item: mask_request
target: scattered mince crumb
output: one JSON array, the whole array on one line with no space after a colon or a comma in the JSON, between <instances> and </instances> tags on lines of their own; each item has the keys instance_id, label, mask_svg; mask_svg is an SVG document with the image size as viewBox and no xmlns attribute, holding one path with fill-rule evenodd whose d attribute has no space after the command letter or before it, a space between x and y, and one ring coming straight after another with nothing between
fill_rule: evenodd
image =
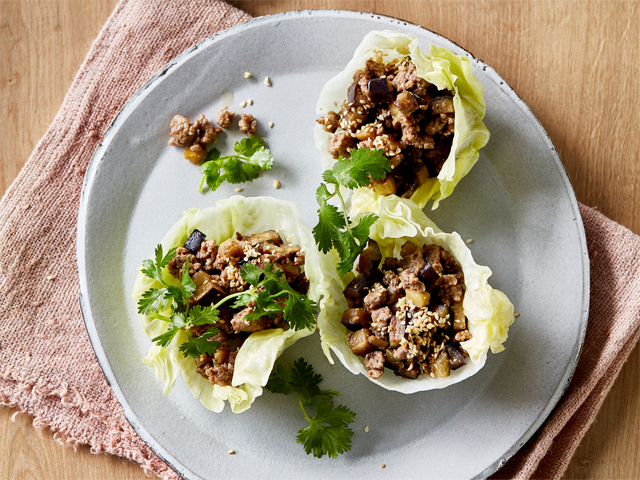
<instances>
[{"instance_id":1,"label":"scattered mince crumb","mask_svg":"<svg viewBox=\"0 0 640 480\"><path fill-rule=\"evenodd\" d=\"M365 429L365 433L368 433L369 431L369 426L366 426Z\"/></svg>"},{"instance_id":2,"label":"scattered mince crumb","mask_svg":"<svg viewBox=\"0 0 640 480\"><path fill-rule=\"evenodd\" d=\"M267 86L271 86L271 82L269 77L267 77L269 76L265 77L264 84Z\"/></svg>"},{"instance_id":3,"label":"scattered mince crumb","mask_svg":"<svg viewBox=\"0 0 640 480\"><path fill-rule=\"evenodd\" d=\"M270 127L268 128L273 128L274 126L274 122L269 122L268 126Z\"/></svg>"},{"instance_id":4,"label":"scattered mince crumb","mask_svg":"<svg viewBox=\"0 0 640 480\"><path fill-rule=\"evenodd\" d=\"M520 315L520 313L516 312L515 314L514 312L514 317L519 317Z\"/></svg>"},{"instance_id":5,"label":"scattered mince crumb","mask_svg":"<svg viewBox=\"0 0 640 480\"><path fill-rule=\"evenodd\" d=\"M277 180L274 180L274 188L279 189L281 187L281 183Z\"/></svg>"},{"instance_id":6,"label":"scattered mince crumb","mask_svg":"<svg viewBox=\"0 0 640 480\"><path fill-rule=\"evenodd\" d=\"M466 243L469 244L473 242L473 240L474 239L470 238L466 240Z\"/></svg>"},{"instance_id":7,"label":"scattered mince crumb","mask_svg":"<svg viewBox=\"0 0 640 480\"><path fill-rule=\"evenodd\" d=\"M253 105L253 101L252 99L248 99L247 101L248 105Z\"/></svg>"},{"instance_id":8,"label":"scattered mince crumb","mask_svg":"<svg viewBox=\"0 0 640 480\"><path fill-rule=\"evenodd\" d=\"M246 101L243 101L238 105L242 108L246 107L247 103Z\"/></svg>"},{"instance_id":9,"label":"scattered mince crumb","mask_svg":"<svg viewBox=\"0 0 640 480\"><path fill-rule=\"evenodd\" d=\"M235 116L235 112L228 112L227 107L223 107L219 112L216 121L221 128L226 128L230 127L234 116Z\"/></svg>"},{"instance_id":10,"label":"scattered mince crumb","mask_svg":"<svg viewBox=\"0 0 640 480\"><path fill-rule=\"evenodd\" d=\"M239 187L238 187L236 188L235 189L236 192L241 192L243 189Z\"/></svg>"},{"instance_id":11,"label":"scattered mince crumb","mask_svg":"<svg viewBox=\"0 0 640 480\"><path fill-rule=\"evenodd\" d=\"M380 467L384 469L385 467L386 469L386 464L381 464L381 466Z\"/></svg>"},{"instance_id":12,"label":"scattered mince crumb","mask_svg":"<svg viewBox=\"0 0 640 480\"><path fill-rule=\"evenodd\" d=\"M253 75L251 73L247 71L247 72L244 73L244 78L249 78Z\"/></svg>"},{"instance_id":13,"label":"scattered mince crumb","mask_svg":"<svg viewBox=\"0 0 640 480\"><path fill-rule=\"evenodd\" d=\"M231 449L228 451L228 454L233 455L236 453L235 450Z\"/></svg>"},{"instance_id":14,"label":"scattered mince crumb","mask_svg":"<svg viewBox=\"0 0 640 480\"><path fill-rule=\"evenodd\" d=\"M254 119L253 115L247 114L241 114L241 118L239 121L239 128L241 132L249 136L253 136L255 133L257 125L257 121Z\"/></svg>"},{"instance_id":15,"label":"scattered mince crumb","mask_svg":"<svg viewBox=\"0 0 640 480\"><path fill-rule=\"evenodd\" d=\"M191 122L189 118L179 115L175 115L170 122L170 129L171 137L168 145L186 147L184 154L184 158L198 165L206 153L206 148L202 145L217 142L217 134L223 131L218 127L214 127L202 113L197 120ZM191 142L191 146L187 145Z\"/></svg>"}]
</instances>

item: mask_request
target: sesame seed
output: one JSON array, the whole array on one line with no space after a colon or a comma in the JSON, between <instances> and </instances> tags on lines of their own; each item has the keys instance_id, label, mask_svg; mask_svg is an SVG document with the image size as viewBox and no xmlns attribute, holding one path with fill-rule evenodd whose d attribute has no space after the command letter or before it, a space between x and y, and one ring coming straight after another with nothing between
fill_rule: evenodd
<instances>
[{"instance_id":1,"label":"sesame seed","mask_svg":"<svg viewBox=\"0 0 640 480\"><path fill-rule=\"evenodd\" d=\"M336 105L336 108L338 104L336 104L338 103L334 101L333 103L335 107Z\"/></svg>"},{"instance_id":2,"label":"sesame seed","mask_svg":"<svg viewBox=\"0 0 640 480\"><path fill-rule=\"evenodd\" d=\"M281 184L277 179L273 181L274 188L279 189L281 186Z\"/></svg>"},{"instance_id":3,"label":"sesame seed","mask_svg":"<svg viewBox=\"0 0 640 480\"><path fill-rule=\"evenodd\" d=\"M126 27L126 25L127 24L123 23L121 25L122 28Z\"/></svg>"},{"instance_id":4,"label":"sesame seed","mask_svg":"<svg viewBox=\"0 0 640 480\"><path fill-rule=\"evenodd\" d=\"M295 236L291 235L287 237L287 242L289 242L289 244L294 237Z\"/></svg>"},{"instance_id":5,"label":"sesame seed","mask_svg":"<svg viewBox=\"0 0 640 480\"><path fill-rule=\"evenodd\" d=\"M466 240L466 243L469 244L473 242L473 240L474 239L470 238Z\"/></svg>"},{"instance_id":6,"label":"sesame seed","mask_svg":"<svg viewBox=\"0 0 640 480\"><path fill-rule=\"evenodd\" d=\"M242 108L246 107L247 102L245 101L242 102L238 105Z\"/></svg>"},{"instance_id":7,"label":"sesame seed","mask_svg":"<svg viewBox=\"0 0 640 480\"><path fill-rule=\"evenodd\" d=\"M365 429L365 433L368 433L369 431L369 426L366 426Z\"/></svg>"},{"instance_id":8,"label":"sesame seed","mask_svg":"<svg viewBox=\"0 0 640 480\"><path fill-rule=\"evenodd\" d=\"M239 187L238 187L236 188L235 189L236 192L241 192L243 189Z\"/></svg>"},{"instance_id":9,"label":"sesame seed","mask_svg":"<svg viewBox=\"0 0 640 480\"><path fill-rule=\"evenodd\" d=\"M236 453L235 450L231 449L228 451L229 456L230 455L234 455Z\"/></svg>"},{"instance_id":10,"label":"sesame seed","mask_svg":"<svg viewBox=\"0 0 640 480\"><path fill-rule=\"evenodd\" d=\"M247 101L248 105L253 105L253 101L252 99L248 99Z\"/></svg>"},{"instance_id":11,"label":"sesame seed","mask_svg":"<svg viewBox=\"0 0 640 480\"><path fill-rule=\"evenodd\" d=\"M381 464L380 468L384 469L385 467L386 469L386 464Z\"/></svg>"},{"instance_id":12,"label":"sesame seed","mask_svg":"<svg viewBox=\"0 0 640 480\"><path fill-rule=\"evenodd\" d=\"M48 275L46 278L46 280L51 281L55 280L56 276L54 275Z\"/></svg>"},{"instance_id":13,"label":"sesame seed","mask_svg":"<svg viewBox=\"0 0 640 480\"><path fill-rule=\"evenodd\" d=\"M514 317L519 317L520 315L520 313L516 312L515 314L514 312Z\"/></svg>"},{"instance_id":14,"label":"sesame seed","mask_svg":"<svg viewBox=\"0 0 640 480\"><path fill-rule=\"evenodd\" d=\"M249 78L253 75L249 72L247 70L244 74L244 78Z\"/></svg>"},{"instance_id":15,"label":"sesame seed","mask_svg":"<svg viewBox=\"0 0 640 480\"><path fill-rule=\"evenodd\" d=\"M273 128L274 126L274 122L270 121L272 122L269 122L268 126L270 127L268 128Z\"/></svg>"},{"instance_id":16,"label":"sesame seed","mask_svg":"<svg viewBox=\"0 0 640 480\"><path fill-rule=\"evenodd\" d=\"M265 77L264 84L267 86L271 86L271 82L269 77L267 77L269 76Z\"/></svg>"}]
</instances>

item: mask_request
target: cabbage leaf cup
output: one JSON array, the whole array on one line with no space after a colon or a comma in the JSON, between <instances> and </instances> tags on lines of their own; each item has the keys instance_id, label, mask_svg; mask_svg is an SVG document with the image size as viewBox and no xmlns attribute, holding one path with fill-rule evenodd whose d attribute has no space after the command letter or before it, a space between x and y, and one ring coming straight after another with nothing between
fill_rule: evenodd
<instances>
[{"instance_id":1,"label":"cabbage leaf cup","mask_svg":"<svg viewBox=\"0 0 640 480\"><path fill-rule=\"evenodd\" d=\"M165 252L174 247L182 246L193 230L198 229L218 244L239 232L246 235L276 229L287 242L301 246L306 255L304 270L310 284L307 296L318 303L319 311L318 322L327 323L326 316L334 312L332 295L340 293L338 277L332 264L328 263L326 256L318 251L310 230L301 218L295 204L268 197L245 198L240 195L216 202L216 206L200 210L195 208L187 210L179 221L175 223L162 240L161 244ZM154 369L157 380L163 383L163 394L169 395L180 373L192 393L207 409L217 412L222 411L226 400L234 413L239 413L249 408L267 382L275 361L282 352L298 340L314 333L315 329L298 330L276 328L251 333L238 352L231 386L212 385L209 380L197 373L195 359L191 357L185 358L179 348L187 339L186 332L180 331L166 348L154 344L142 361ZM138 316L147 336L151 339L163 333L167 327L167 323L145 315ZM158 282L140 273L134 285L133 298L137 302L145 291L154 286L160 286ZM178 280L171 276L165 268L164 279L169 284L178 285Z\"/></svg>"},{"instance_id":2,"label":"cabbage leaf cup","mask_svg":"<svg viewBox=\"0 0 640 480\"><path fill-rule=\"evenodd\" d=\"M396 196L383 197L371 195L365 210L375 213L379 218L370 230L370 238L378 243L383 259L390 256L399 258L402 245L409 240L418 246L433 244L441 246L455 257L463 270L466 288L463 303L463 310L468 322L468 328L473 338L460 344L468 352L470 361L461 368L451 371L450 376L442 378L423 375L414 380L394 375L388 368L380 378L370 380L386 389L408 394L417 392L444 388L476 374L485 364L489 349L494 353L501 352L508 335L508 330L514 319L514 307L504 293L491 287L487 281L493 272L487 267L476 264L468 247L458 233L443 233L413 202L407 202ZM354 355L349 347L346 328L341 322L341 313L348 308L346 299L334 293L334 298L338 298L338 314L323 316L318 322L323 351L332 364L332 353L354 374L368 375L362 358ZM353 277L351 273L342 278L345 287ZM362 212L355 212L356 219Z\"/></svg>"},{"instance_id":3,"label":"cabbage leaf cup","mask_svg":"<svg viewBox=\"0 0 640 480\"><path fill-rule=\"evenodd\" d=\"M437 176L427 180L409 197L422 209L430 200L434 200L432 208L436 210L440 201L452 194L456 185L471 169L479 158L478 150L487 144L490 134L483 122L486 108L482 85L473 74L471 59L455 54L448 49L431 45L429 52L423 52L418 47L418 40L414 36L386 30L387 31L373 31L366 35L343 71L328 81L319 96L316 108L317 115L324 115L341 107L347 98L347 92L353 81L353 76L356 71L365 67L366 61L381 52L386 63L409 57L416 66L418 76L442 90L448 90L454 93L455 123L454 137L450 152ZM324 130L321 125L316 125L314 129L315 143L321 154L322 169L331 169L336 161L329 153L329 141L332 134ZM369 188L360 188L352 193L353 202Z\"/></svg>"}]
</instances>

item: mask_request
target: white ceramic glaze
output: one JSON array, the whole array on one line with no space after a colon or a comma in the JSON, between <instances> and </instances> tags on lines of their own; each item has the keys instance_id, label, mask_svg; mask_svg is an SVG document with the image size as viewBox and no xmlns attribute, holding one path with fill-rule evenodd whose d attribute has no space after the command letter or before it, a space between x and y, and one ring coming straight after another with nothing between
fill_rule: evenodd
<instances>
[{"instance_id":1,"label":"white ceramic glaze","mask_svg":"<svg viewBox=\"0 0 640 480\"><path fill-rule=\"evenodd\" d=\"M325 385L340 392L337 401L357 411L352 450L336 460L307 456L295 439L296 431L305 425L295 397L264 393L248 411L236 416L227 409L218 415L205 410L180 381L170 396L164 396L150 368L140 362L151 344L140 328L130 294L138 267L186 208L211 206L216 200L233 195L235 186L223 185L217 192L198 193L199 169L183 159L181 149L167 146L170 119L176 112L192 118L203 112L212 119L233 90L233 110L253 113L276 159L276 167L244 187L243 195L268 195L295 202L311 228L316 222L315 190L320 181L321 167L313 136L316 97L326 81L342 69L365 34L373 29L392 29L417 35L425 49L430 41L464 55L468 53L446 39L420 27L382 16L342 11L307 11L257 18L201 42L166 66L129 101L112 125L87 172L79 214L77 247L82 309L95 353L131 424L153 450L185 478L344 478L354 475L378 478L393 476L461 479L486 477L518 450L543 422L562 395L576 366L587 322L589 293L589 266L584 232L575 197L561 162L545 132L530 110L489 66L473 58L474 71L484 85L487 104L486 124L492 135L477 164L435 212L426 212L444 231L458 231L463 238L473 238L470 247L477 262L492 268L491 285L505 292L521 314L512 327L503 353L489 356L485 367L474 377L443 390L404 395L382 389L361 376L351 375L341 364L329 365L321 351L317 334L304 339L285 352L279 361L288 364L303 354L325 378ZM218 148L228 152L238 135L222 135ZM237 104L250 97L255 102L242 110ZM270 76L272 87L264 86L264 76ZM274 179L281 181L282 189L273 189Z\"/></svg>"}]
</instances>

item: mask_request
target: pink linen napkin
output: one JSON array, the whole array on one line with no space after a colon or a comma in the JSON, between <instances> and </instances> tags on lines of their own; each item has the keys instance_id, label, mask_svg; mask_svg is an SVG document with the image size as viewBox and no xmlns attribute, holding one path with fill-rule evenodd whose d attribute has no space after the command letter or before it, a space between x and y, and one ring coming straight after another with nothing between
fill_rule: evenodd
<instances>
[{"instance_id":1,"label":"pink linen napkin","mask_svg":"<svg viewBox=\"0 0 640 480\"><path fill-rule=\"evenodd\" d=\"M49 130L39 143L21 173L0 201L0 310L4 313L0 318L0 403L30 414L36 427L48 426L71 444L89 444L93 452L111 453L139 462L145 471L166 479L178 476L158 458L134 432L103 375L90 344L79 309L75 249L76 220L84 173L108 126L131 95L160 68L191 45L219 31L249 19L249 15L218 0L196 2L123 0L113 12L91 49ZM496 474L494 478L560 478L578 444L594 418L602 402L640 334L640 238L590 208L581 206L592 264L591 311L583 353L571 385L556 409L534 437Z\"/></svg>"}]
</instances>

